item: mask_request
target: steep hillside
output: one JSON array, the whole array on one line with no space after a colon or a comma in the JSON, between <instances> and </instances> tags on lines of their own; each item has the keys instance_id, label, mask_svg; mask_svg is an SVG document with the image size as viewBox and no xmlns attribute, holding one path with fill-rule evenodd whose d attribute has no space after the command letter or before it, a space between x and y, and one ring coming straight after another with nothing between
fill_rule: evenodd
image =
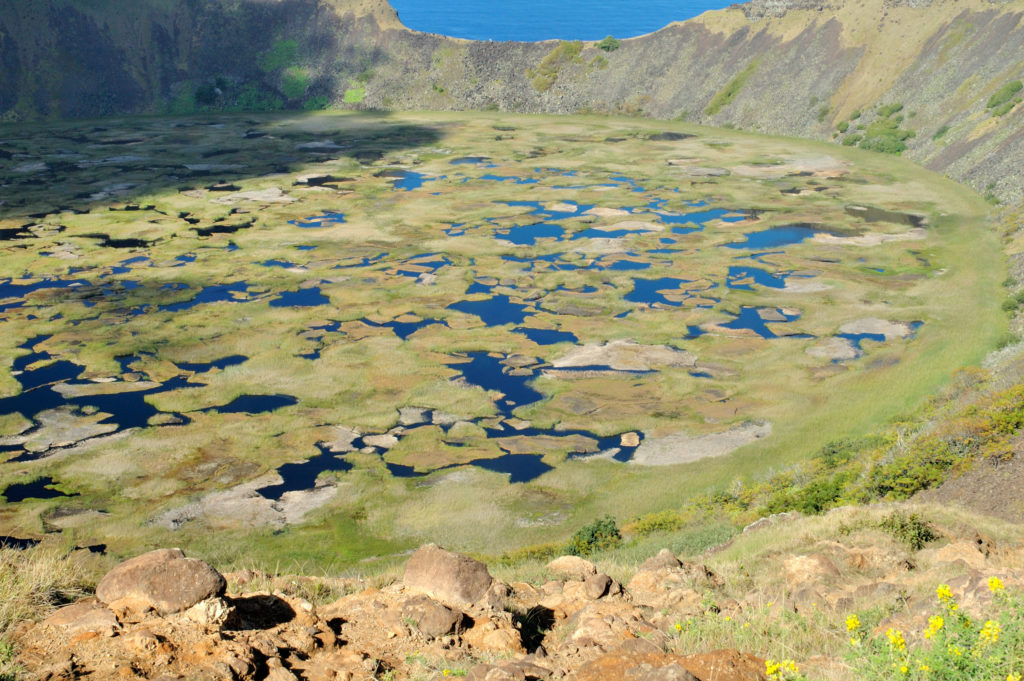
<instances>
[{"instance_id":1,"label":"steep hillside","mask_svg":"<svg viewBox=\"0 0 1024 681\"><path fill-rule=\"evenodd\" d=\"M608 51L583 43L494 43L457 40L406 30L384 0L183 1L144 0L130 4L73 0L13 0L0 8L0 115L4 121L94 116L120 112L190 112L198 110L351 107L391 109L495 109L526 112L610 112L674 118L781 134L828 139L888 151L906 150L910 157L1005 201L1019 201L1024 139L1017 81L1024 75L1023 1L996 4L985 0L896 3L891 0L824 3L753 2L672 25L656 33L622 42Z\"/></svg>"}]
</instances>

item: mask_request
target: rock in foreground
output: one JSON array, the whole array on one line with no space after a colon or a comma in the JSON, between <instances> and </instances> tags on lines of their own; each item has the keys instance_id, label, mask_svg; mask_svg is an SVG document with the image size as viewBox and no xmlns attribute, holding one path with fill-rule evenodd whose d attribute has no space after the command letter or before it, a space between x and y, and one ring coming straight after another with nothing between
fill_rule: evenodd
<instances>
[{"instance_id":1,"label":"rock in foreground","mask_svg":"<svg viewBox=\"0 0 1024 681\"><path fill-rule=\"evenodd\" d=\"M142 555L122 563L109 572L98 585L96 594L99 600L106 605L138 611L154 610L163 615L181 612L204 600L223 594L226 588L226 582L219 572L203 561L186 557L180 549L160 549Z\"/></svg>"}]
</instances>

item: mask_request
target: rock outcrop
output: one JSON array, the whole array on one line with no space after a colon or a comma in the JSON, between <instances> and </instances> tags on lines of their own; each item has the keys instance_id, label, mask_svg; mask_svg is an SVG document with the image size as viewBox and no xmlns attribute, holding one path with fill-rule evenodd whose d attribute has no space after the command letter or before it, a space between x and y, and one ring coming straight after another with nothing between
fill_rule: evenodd
<instances>
[{"instance_id":1,"label":"rock outcrop","mask_svg":"<svg viewBox=\"0 0 1024 681\"><path fill-rule=\"evenodd\" d=\"M47 680L87 678L97 681L196 679L243 681L351 681L359 679L442 679L453 674L478 681L605 681L764 681L772 644L755 651L691 649L701 638L688 635L690 626L752 626L778 632L798 617L816 625L831 620L840 628L847 613L879 608L891 613L877 628L898 627L910 637L924 629L938 583L947 583L962 610L977 619L993 607L992 576L1009 589L1024 587L1023 548L999 545L983 535L956 537L939 546L908 553L879 533L868 541L807 539L795 553L761 552L753 572L730 570L734 584L706 564L683 560L666 549L645 561L623 587L593 562L571 556L554 560L545 572L556 577L542 584L496 581L483 563L432 544L419 548L408 560L404 579L378 588L353 580L322 580L319 591L342 588L349 594L317 606L294 592L311 588L312 578L275 579L246 571L230 575L233 585L270 584L273 591L223 592L221 575L203 562L185 558L179 550L154 551L117 566L101 583L100 596L66 606L37 623L22 622L12 632L27 679ZM830 678L832 659L800 660L820 672L810 678ZM762 544L757 534L776 531L772 523L760 523L738 540ZM789 519L806 525L818 519Z\"/></svg>"},{"instance_id":2,"label":"rock outcrop","mask_svg":"<svg viewBox=\"0 0 1024 681\"><path fill-rule=\"evenodd\" d=\"M162 615L184 611L200 602L223 594L226 584L223 576L205 562L196 559L186 558L181 549L163 549L147 553L122 563L104 577L97 587L97 598L103 603L115 609L124 608L140 611L152 609Z\"/></svg>"},{"instance_id":3,"label":"rock outcrop","mask_svg":"<svg viewBox=\"0 0 1024 681\"><path fill-rule=\"evenodd\" d=\"M406 566L403 578L405 585L412 590L421 592L443 602L458 606L468 606L481 601L487 594L493 582L486 565L469 557L444 550L436 545L431 544L422 547L412 554Z\"/></svg>"}]
</instances>

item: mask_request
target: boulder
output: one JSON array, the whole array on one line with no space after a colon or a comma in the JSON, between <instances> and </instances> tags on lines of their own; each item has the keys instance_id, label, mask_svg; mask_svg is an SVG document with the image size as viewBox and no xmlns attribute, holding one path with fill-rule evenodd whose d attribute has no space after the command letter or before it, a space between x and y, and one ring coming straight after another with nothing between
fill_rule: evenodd
<instances>
[{"instance_id":1,"label":"boulder","mask_svg":"<svg viewBox=\"0 0 1024 681\"><path fill-rule=\"evenodd\" d=\"M605 654L587 663L574 674L570 674L568 678L574 681L606 681L612 679L628 679L632 681L697 681L699 680L684 667L680 656L663 653L635 653L622 650Z\"/></svg>"},{"instance_id":2,"label":"boulder","mask_svg":"<svg viewBox=\"0 0 1024 681\"><path fill-rule=\"evenodd\" d=\"M448 551L434 544L428 544L416 550L409 559L403 575L403 582L408 589L427 595L448 605L463 607L476 603L486 596L492 584L492 578L487 569L486 565L467 556Z\"/></svg>"},{"instance_id":3,"label":"boulder","mask_svg":"<svg viewBox=\"0 0 1024 681\"><path fill-rule=\"evenodd\" d=\"M482 663L474 666L465 677L467 681L529 681L549 678L552 671L527 661L516 661L500 665Z\"/></svg>"},{"instance_id":4,"label":"boulder","mask_svg":"<svg viewBox=\"0 0 1024 681\"><path fill-rule=\"evenodd\" d=\"M742 653L733 649L727 649L685 656L681 662L693 675L702 681L759 681L767 679L765 660L748 653Z\"/></svg>"},{"instance_id":5,"label":"boulder","mask_svg":"<svg viewBox=\"0 0 1024 681\"><path fill-rule=\"evenodd\" d=\"M584 583L584 593L585 597L591 600L596 600L604 596L609 590L613 580L607 575L603 574L597 574L586 579Z\"/></svg>"},{"instance_id":6,"label":"boulder","mask_svg":"<svg viewBox=\"0 0 1024 681\"><path fill-rule=\"evenodd\" d=\"M429 638L435 638L449 634L458 626L462 619L462 613L454 611L425 595L417 595L405 601L402 607L402 616L405 621L411 622L416 629Z\"/></svg>"},{"instance_id":7,"label":"boulder","mask_svg":"<svg viewBox=\"0 0 1024 681\"><path fill-rule=\"evenodd\" d=\"M97 603L82 601L61 608L45 619L42 624L61 628L72 635L87 632L109 636L113 636L114 631L120 628L120 624L114 614L107 608Z\"/></svg>"},{"instance_id":8,"label":"boulder","mask_svg":"<svg viewBox=\"0 0 1024 681\"><path fill-rule=\"evenodd\" d=\"M795 589L808 586L839 577L840 573L830 559L820 554L798 555L788 558L784 563L784 568L787 586L791 589Z\"/></svg>"},{"instance_id":9,"label":"boulder","mask_svg":"<svg viewBox=\"0 0 1024 681\"><path fill-rule=\"evenodd\" d=\"M96 593L98 599L105 604L141 611L152 609L163 615L181 612L204 600L222 595L226 588L226 582L219 572L203 561L186 557L180 549L160 549L142 555L122 563L109 572L99 583Z\"/></svg>"},{"instance_id":10,"label":"boulder","mask_svg":"<svg viewBox=\"0 0 1024 681\"><path fill-rule=\"evenodd\" d=\"M487 653L494 653L499 655L522 654L526 652L523 645L521 633L516 629L510 618L479 618L474 623L473 627L462 634L462 639L465 644L478 652Z\"/></svg>"},{"instance_id":11,"label":"boulder","mask_svg":"<svg viewBox=\"0 0 1024 681\"><path fill-rule=\"evenodd\" d=\"M546 567L549 571L572 579L576 579L582 581L589 577L597 574L597 568L593 563L577 556L570 556L566 555L555 559L549 562Z\"/></svg>"},{"instance_id":12,"label":"boulder","mask_svg":"<svg viewBox=\"0 0 1024 681\"><path fill-rule=\"evenodd\" d=\"M682 565L681 561L668 549L664 547L659 553L652 557L647 559L639 568L640 571L655 571L664 568L677 568Z\"/></svg>"}]
</instances>

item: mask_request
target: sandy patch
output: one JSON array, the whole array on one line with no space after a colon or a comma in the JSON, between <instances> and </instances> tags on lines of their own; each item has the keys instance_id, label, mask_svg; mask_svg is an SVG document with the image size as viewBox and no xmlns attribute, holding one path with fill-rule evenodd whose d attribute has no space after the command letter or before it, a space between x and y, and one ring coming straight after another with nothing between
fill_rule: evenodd
<instances>
[{"instance_id":1,"label":"sandy patch","mask_svg":"<svg viewBox=\"0 0 1024 681\"><path fill-rule=\"evenodd\" d=\"M629 462L637 465L656 466L686 463L708 458L724 456L745 445L770 435L772 429L769 423L755 424L751 423L735 427L725 432L707 435L697 436L680 433L660 438L651 438L643 441Z\"/></svg>"},{"instance_id":2,"label":"sandy patch","mask_svg":"<svg viewBox=\"0 0 1024 681\"><path fill-rule=\"evenodd\" d=\"M780 291L787 293L811 293L824 291L832 289L832 286L818 280L809 278L802 278L796 279L792 278L788 278L784 287Z\"/></svg>"},{"instance_id":3,"label":"sandy patch","mask_svg":"<svg viewBox=\"0 0 1024 681\"><path fill-rule=\"evenodd\" d=\"M662 367L695 367L697 357L692 353L674 349L667 346L641 345L631 340L616 340L603 344L589 344L574 349L564 356L553 361L552 366L558 369L595 366L606 367L618 371L647 371Z\"/></svg>"},{"instance_id":4,"label":"sandy patch","mask_svg":"<svg viewBox=\"0 0 1024 681\"><path fill-rule=\"evenodd\" d=\"M53 448L65 448L95 437L116 431L119 426L115 423L100 423L112 416L102 412L90 415L79 414L73 406L62 406L58 408L42 411L33 418L39 423L38 427L24 434L0 439L0 445L13 446L20 445L30 452L41 453Z\"/></svg>"},{"instance_id":5,"label":"sandy patch","mask_svg":"<svg viewBox=\"0 0 1024 681\"><path fill-rule=\"evenodd\" d=\"M855 359L858 355L858 351L850 341L846 339L837 337L831 337L820 341L806 350L806 354L812 357L834 361L842 361Z\"/></svg>"},{"instance_id":6,"label":"sandy patch","mask_svg":"<svg viewBox=\"0 0 1024 681\"><path fill-rule=\"evenodd\" d=\"M627 210L597 206L588 210L583 214L599 217L621 217L631 214Z\"/></svg>"},{"instance_id":7,"label":"sandy patch","mask_svg":"<svg viewBox=\"0 0 1024 681\"><path fill-rule=\"evenodd\" d=\"M574 213L578 211L578 205L564 202L559 202L555 203L544 205L544 209L551 212L568 213Z\"/></svg>"},{"instance_id":8,"label":"sandy patch","mask_svg":"<svg viewBox=\"0 0 1024 681\"><path fill-rule=\"evenodd\" d=\"M209 494L198 501L165 512L151 519L152 524L172 530L180 529L188 522L201 519L213 529L236 529L240 527L252 528L269 526L276 527L302 522L308 513L328 503L336 496L338 489L334 484L319 485L311 489L287 492L277 501L266 499L255 491L261 488L282 483L282 479L277 473L271 473L224 491Z\"/></svg>"},{"instance_id":9,"label":"sandy patch","mask_svg":"<svg viewBox=\"0 0 1024 681\"><path fill-rule=\"evenodd\" d=\"M633 220L603 225L595 225L590 228L595 230L608 232L621 230L655 232L662 231L666 228L663 224L645 221L637 221Z\"/></svg>"},{"instance_id":10,"label":"sandy patch","mask_svg":"<svg viewBox=\"0 0 1024 681\"><path fill-rule=\"evenodd\" d=\"M225 196L212 200L212 203L229 205L246 201L268 203L289 204L298 200L288 195L281 189L277 187L273 187L262 190L254 190L229 194Z\"/></svg>"},{"instance_id":11,"label":"sandy patch","mask_svg":"<svg viewBox=\"0 0 1024 681\"><path fill-rule=\"evenodd\" d=\"M845 245L865 247L877 246L885 243L924 240L927 235L926 230L922 228L914 228L905 232L893 234L872 232L867 234L845 237L824 233L817 233L811 239L821 244L836 245Z\"/></svg>"},{"instance_id":12,"label":"sandy patch","mask_svg":"<svg viewBox=\"0 0 1024 681\"><path fill-rule=\"evenodd\" d=\"M161 384L149 381L139 381L134 383L118 382L102 382L86 384L72 384L62 383L51 386L51 389L68 399L86 396L116 394L143 391L158 388Z\"/></svg>"},{"instance_id":13,"label":"sandy patch","mask_svg":"<svg viewBox=\"0 0 1024 681\"><path fill-rule=\"evenodd\" d=\"M668 165L678 169L684 176L693 177L723 177L731 174L729 170L724 168L692 165L690 161L686 159L669 159Z\"/></svg>"},{"instance_id":14,"label":"sandy patch","mask_svg":"<svg viewBox=\"0 0 1024 681\"><path fill-rule=\"evenodd\" d=\"M912 329L908 324L900 322L894 322L877 318L865 318L847 323L840 327L839 332L845 334L866 334L883 335L887 341L900 338L905 338L911 335Z\"/></svg>"},{"instance_id":15,"label":"sandy patch","mask_svg":"<svg viewBox=\"0 0 1024 681\"><path fill-rule=\"evenodd\" d=\"M515 436L497 439L497 444L503 450L511 454L542 454L567 451L588 453L597 451L599 443L595 439L578 434L562 437L548 435L526 436Z\"/></svg>"}]
</instances>

